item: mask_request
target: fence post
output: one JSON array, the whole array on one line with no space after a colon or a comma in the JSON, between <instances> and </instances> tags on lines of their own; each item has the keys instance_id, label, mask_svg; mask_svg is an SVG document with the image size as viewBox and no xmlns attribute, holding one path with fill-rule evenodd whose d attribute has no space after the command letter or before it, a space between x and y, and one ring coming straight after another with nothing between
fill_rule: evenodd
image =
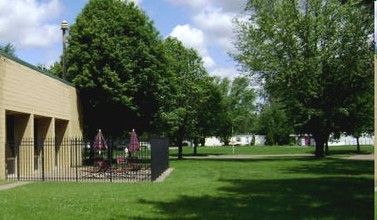
<instances>
[{"instance_id":1,"label":"fence post","mask_svg":"<svg viewBox=\"0 0 377 220\"><path fill-rule=\"evenodd\" d=\"M108 157L110 169L109 175L110 173L110 182L112 182L112 171L111 173L112 165L113 154L112 147L112 140L108 141Z\"/></svg>"},{"instance_id":2,"label":"fence post","mask_svg":"<svg viewBox=\"0 0 377 220\"><path fill-rule=\"evenodd\" d=\"M45 151L44 153L45 147L45 143L46 139L42 139L41 142L41 148L42 156L41 154L42 159L41 157L42 174L42 181L45 181L45 163L44 165L45 161L44 162L45 155Z\"/></svg>"},{"instance_id":3,"label":"fence post","mask_svg":"<svg viewBox=\"0 0 377 220\"><path fill-rule=\"evenodd\" d=\"M76 178L76 182L78 182L78 151L79 153L78 148L79 145L78 144L78 140L76 137L74 140L75 156L75 163L76 167L75 165L76 176L75 174Z\"/></svg>"}]
</instances>

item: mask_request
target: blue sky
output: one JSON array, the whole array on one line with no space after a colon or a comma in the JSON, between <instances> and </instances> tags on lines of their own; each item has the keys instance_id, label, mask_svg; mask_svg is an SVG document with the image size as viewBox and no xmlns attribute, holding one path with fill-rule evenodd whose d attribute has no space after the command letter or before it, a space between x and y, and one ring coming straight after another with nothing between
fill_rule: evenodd
<instances>
[{"instance_id":1,"label":"blue sky","mask_svg":"<svg viewBox=\"0 0 377 220\"><path fill-rule=\"evenodd\" d=\"M195 48L203 58L205 66L210 74L219 76L232 78L238 75L236 64L226 53L234 51L232 42L234 38L232 19L241 14L247 0L133 0L154 22L162 37L174 36L181 40L185 46ZM16 55L25 61L35 65L40 64L49 65L58 60L62 52L60 24L62 20L67 20L69 24L74 23L77 16L89 0L0 0L0 44L12 43L16 48Z\"/></svg>"}]
</instances>

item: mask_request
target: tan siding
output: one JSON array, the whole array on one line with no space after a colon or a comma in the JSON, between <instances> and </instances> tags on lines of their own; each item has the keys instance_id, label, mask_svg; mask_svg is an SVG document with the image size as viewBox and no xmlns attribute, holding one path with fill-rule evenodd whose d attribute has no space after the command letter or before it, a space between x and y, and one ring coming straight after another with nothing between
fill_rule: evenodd
<instances>
[{"instance_id":1,"label":"tan siding","mask_svg":"<svg viewBox=\"0 0 377 220\"><path fill-rule=\"evenodd\" d=\"M5 153L5 125L6 127L5 118L5 109L4 109L2 104L3 102L3 93L1 88L3 87L3 80L2 80L5 70L5 68L3 64L5 59L1 57L0 58L0 180L4 180L6 178L5 173L5 166L6 162Z\"/></svg>"},{"instance_id":2,"label":"tan siding","mask_svg":"<svg viewBox=\"0 0 377 220\"><path fill-rule=\"evenodd\" d=\"M6 162L5 153L5 111L0 105L0 180L4 180L6 178L5 175L5 166ZM0 66L0 75L1 73L1 64ZM1 104L1 100L0 98L0 102ZM1 94L0 96L1 99ZM1 89L0 92L1 93Z\"/></svg>"},{"instance_id":3,"label":"tan siding","mask_svg":"<svg viewBox=\"0 0 377 220\"><path fill-rule=\"evenodd\" d=\"M26 66L20 64L8 59L4 60L5 70L0 79L3 93L2 96L3 105L6 110L21 112L67 120L74 122L75 126L78 126L79 114L78 114L76 89L49 76L43 74ZM76 127L72 129L76 131L81 131L81 129Z\"/></svg>"},{"instance_id":4,"label":"tan siding","mask_svg":"<svg viewBox=\"0 0 377 220\"><path fill-rule=\"evenodd\" d=\"M6 170L5 166L6 162L5 148L6 130L6 114L20 113L15 120L19 123L15 127L15 139L21 140L24 138L33 138L34 132L34 120L39 119L43 119L39 129L45 133L43 137L52 138L56 135L61 139L63 134L66 137L77 137L82 136L82 129L80 126L80 118L77 93L75 88L50 76L44 74L26 65L22 64L22 61L18 62L0 55L0 180L6 179ZM34 149L26 146L20 145L20 153L19 157L20 171L19 171L22 176L34 170L34 162L29 158L34 158ZM54 164L54 158L49 158L44 166L50 170ZM61 126L55 129L55 123L58 119L60 125L69 125L67 126Z\"/></svg>"}]
</instances>

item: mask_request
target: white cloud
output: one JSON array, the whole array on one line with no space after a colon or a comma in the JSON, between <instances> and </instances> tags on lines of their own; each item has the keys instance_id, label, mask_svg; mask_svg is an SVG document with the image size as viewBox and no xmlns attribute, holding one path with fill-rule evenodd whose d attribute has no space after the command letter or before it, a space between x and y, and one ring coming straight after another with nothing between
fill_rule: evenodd
<instances>
[{"instance_id":1,"label":"white cloud","mask_svg":"<svg viewBox=\"0 0 377 220\"><path fill-rule=\"evenodd\" d=\"M207 41L207 45L217 45L223 48L228 51L234 49L232 42L233 34L233 30L234 26L232 22L233 18L237 15L233 13L224 13L221 8L214 8L212 9L207 9L202 11L198 14L193 17L193 21L195 25L205 32L206 37Z\"/></svg>"},{"instance_id":2,"label":"white cloud","mask_svg":"<svg viewBox=\"0 0 377 220\"><path fill-rule=\"evenodd\" d=\"M230 79L233 79L239 75L239 73L236 68L237 67L229 66L227 67L219 67L212 70L210 72L211 75L214 76L226 77Z\"/></svg>"},{"instance_id":3,"label":"white cloud","mask_svg":"<svg viewBox=\"0 0 377 220\"><path fill-rule=\"evenodd\" d=\"M186 48L192 48L196 50L202 58L204 63L204 66L208 69L213 67L216 65L214 60L208 55L208 51L205 42L205 38L203 32L199 29L195 28L188 24L184 24L186 25L180 25L176 26L170 34L170 36L175 37L181 41Z\"/></svg>"},{"instance_id":4,"label":"white cloud","mask_svg":"<svg viewBox=\"0 0 377 220\"><path fill-rule=\"evenodd\" d=\"M187 6L194 12L192 13L197 13L202 10L206 8L211 8L215 7L218 8L222 8L224 12L236 12L238 13L244 9L246 5L247 1L248 0L164 0L174 5L178 5Z\"/></svg>"},{"instance_id":5,"label":"white cloud","mask_svg":"<svg viewBox=\"0 0 377 220\"><path fill-rule=\"evenodd\" d=\"M61 13L61 3L57 0L52 0L41 2L34 0L14 0L10 1L4 0L0 0L0 35L1 43L11 43L20 48L28 48L49 47L60 39L60 24L49 24L48 22L55 18Z\"/></svg>"},{"instance_id":6,"label":"white cloud","mask_svg":"<svg viewBox=\"0 0 377 220\"><path fill-rule=\"evenodd\" d=\"M174 5L181 5L190 7L193 10L199 10L207 5L209 1L199 0L164 0Z\"/></svg>"},{"instance_id":7,"label":"white cloud","mask_svg":"<svg viewBox=\"0 0 377 220\"><path fill-rule=\"evenodd\" d=\"M217 6L222 8L224 12L232 12L239 13L244 10L248 1L249 0L211 0L212 3L215 4L217 3Z\"/></svg>"},{"instance_id":8,"label":"white cloud","mask_svg":"<svg viewBox=\"0 0 377 220\"><path fill-rule=\"evenodd\" d=\"M202 31L196 28L195 28L188 24L184 24L186 25L180 25L176 26L170 34L170 36L175 37L181 41L184 45L185 47L192 48L196 49L202 55L207 53L206 48L204 42L204 36Z\"/></svg>"},{"instance_id":9,"label":"white cloud","mask_svg":"<svg viewBox=\"0 0 377 220\"><path fill-rule=\"evenodd\" d=\"M206 57L203 57L204 66L207 70L210 69L214 68L216 65L215 61L209 56L204 56Z\"/></svg>"},{"instance_id":10,"label":"white cloud","mask_svg":"<svg viewBox=\"0 0 377 220\"><path fill-rule=\"evenodd\" d=\"M216 34L221 35L226 35L230 33L229 30L232 26L232 22L231 21L233 17L233 14L229 13L224 13L221 8L218 8L214 9L206 9L202 11L198 14L193 17L193 21L197 24Z\"/></svg>"},{"instance_id":11,"label":"white cloud","mask_svg":"<svg viewBox=\"0 0 377 220\"><path fill-rule=\"evenodd\" d=\"M133 2L137 5L139 5L144 1L142 0L122 0L124 1L128 1Z\"/></svg>"},{"instance_id":12,"label":"white cloud","mask_svg":"<svg viewBox=\"0 0 377 220\"><path fill-rule=\"evenodd\" d=\"M185 45L191 46L197 49L205 62L205 66L212 75L234 78L238 73L237 69L233 66L228 66L230 58L228 57L228 53L235 53L235 49L233 42L235 38L234 31L234 25L233 20L236 16L240 16L246 5L248 0L205 0L207 1L199 0L164 0L171 4L180 7L184 7L188 8L191 23L184 25L185 29L181 27L180 34L177 38L184 42ZM197 38L193 30L200 30L201 36ZM208 54L216 55L216 60L213 60ZM171 35L179 30L178 25L173 31Z\"/></svg>"}]
</instances>

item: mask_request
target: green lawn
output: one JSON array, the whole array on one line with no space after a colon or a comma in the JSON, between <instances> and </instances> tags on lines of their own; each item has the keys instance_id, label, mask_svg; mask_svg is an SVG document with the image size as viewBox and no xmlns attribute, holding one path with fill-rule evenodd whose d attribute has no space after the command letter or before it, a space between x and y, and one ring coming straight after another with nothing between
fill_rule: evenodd
<instances>
[{"instance_id":1,"label":"green lawn","mask_svg":"<svg viewBox=\"0 0 377 220\"><path fill-rule=\"evenodd\" d=\"M197 150L198 156L217 155L233 155L231 154L240 155L250 155L273 154L301 154L314 153L315 148L312 146L264 146L234 146L234 152L232 146L223 146L219 147L198 147ZM343 155L356 154L357 152L356 146L330 146L329 151L330 155ZM374 152L374 146L361 146L361 154L368 154ZM193 156L193 147L183 147L183 152L184 156ZM170 156L177 156L178 152L179 151L175 148L170 149Z\"/></svg>"},{"instance_id":2,"label":"green lawn","mask_svg":"<svg viewBox=\"0 0 377 220\"><path fill-rule=\"evenodd\" d=\"M297 219L374 219L374 170L373 161L357 161L331 157L324 159L266 159L232 160L187 159L181 160L171 160L170 165L175 170L163 183L34 183L9 190L0 191L0 219L159 219Z\"/></svg>"}]
</instances>

